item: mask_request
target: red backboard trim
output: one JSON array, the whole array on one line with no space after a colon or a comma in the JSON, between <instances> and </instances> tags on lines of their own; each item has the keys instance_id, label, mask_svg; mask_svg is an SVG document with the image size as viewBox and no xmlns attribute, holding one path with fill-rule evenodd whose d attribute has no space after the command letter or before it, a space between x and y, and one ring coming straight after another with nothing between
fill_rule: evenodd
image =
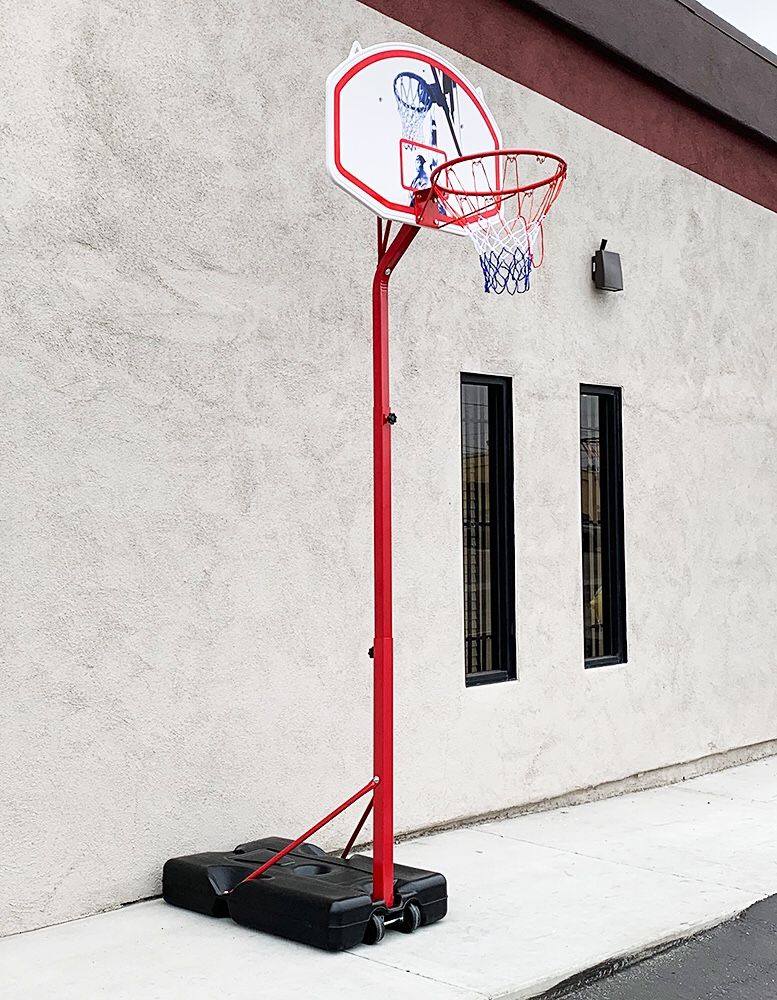
<instances>
[{"instance_id":1,"label":"red backboard trim","mask_svg":"<svg viewBox=\"0 0 777 1000\"><path fill-rule=\"evenodd\" d=\"M334 126L334 163L339 174L371 198L388 210L405 214L409 221L415 222L415 212L411 206L394 202L384 197L355 175L344 166L341 156L340 127L341 107L340 103L342 91L349 81L367 66L388 58L406 58L412 60L420 60L419 52L409 49L397 48L369 54L352 65L334 87L333 96ZM481 100L471 87L446 63L439 62L434 57L423 60L452 79L476 105L482 106ZM495 149L499 147L499 137L488 115L484 113L483 118L492 137Z\"/></svg>"}]
</instances>

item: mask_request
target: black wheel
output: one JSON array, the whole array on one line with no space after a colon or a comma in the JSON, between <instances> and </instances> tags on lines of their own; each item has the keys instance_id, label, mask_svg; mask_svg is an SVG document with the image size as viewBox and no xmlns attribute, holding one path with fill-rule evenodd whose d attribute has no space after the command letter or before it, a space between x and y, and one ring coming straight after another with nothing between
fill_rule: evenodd
<instances>
[{"instance_id":1,"label":"black wheel","mask_svg":"<svg viewBox=\"0 0 777 1000\"><path fill-rule=\"evenodd\" d=\"M369 919L363 939L364 943L370 945L378 944L383 938L385 934L385 924L384 919L380 914L373 913Z\"/></svg>"},{"instance_id":2,"label":"black wheel","mask_svg":"<svg viewBox=\"0 0 777 1000\"><path fill-rule=\"evenodd\" d=\"M421 909L417 902L411 901L405 907L402 914L402 919L398 929L405 933L411 933L418 929L422 921L422 914Z\"/></svg>"}]
</instances>

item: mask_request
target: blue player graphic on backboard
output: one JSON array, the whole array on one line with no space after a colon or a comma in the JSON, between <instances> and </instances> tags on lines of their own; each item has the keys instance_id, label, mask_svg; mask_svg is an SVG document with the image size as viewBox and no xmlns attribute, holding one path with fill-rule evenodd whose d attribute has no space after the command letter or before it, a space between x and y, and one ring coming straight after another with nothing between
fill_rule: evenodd
<instances>
[{"instance_id":1,"label":"blue player graphic on backboard","mask_svg":"<svg viewBox=\"0 0 777 1000\"><path fill-rule=\"evenodd\" d=\"M429 176L425 169L426 161L423 155L416 155L416 174L410 183L412 188L417 189L424 189L430 186Z\"/></svg>"},{"instance_id":2,"label":"blue player graphic on backboard","mask_svg":"<svg viewBox=\"0 0 777 1000\"><path fill-rule=\"evenodd\" d=\"M415 159L416 173L410 182L411 189L420 190L424 190L430 187L429 175L426 169L426 161L424 155L418 154ZM414 208L416 201L416 196L413 192L410 197L409 205Z\"/></svg>"},{"instance_id":3,"label":"blue player graphic on backboard","mask_svg":"<svg viewBox=\"0 0 777 1000\"><path fill-rule=\"evenodd\" d=\"M437 164L436 160L431 161L430 171L427 173L426 164L426 160L423 155L418 154L415 161L416 165L416 174L410 182L410 186L416 190L427 190L431 185L430 174L435 168ZM438 216L446 216L447 214L445 207L441 199L436 198L434 202ZM411 207L415 207L416 201L416 196L414 192L410 198L410 202Z\"/></svg>"}]
</instances>

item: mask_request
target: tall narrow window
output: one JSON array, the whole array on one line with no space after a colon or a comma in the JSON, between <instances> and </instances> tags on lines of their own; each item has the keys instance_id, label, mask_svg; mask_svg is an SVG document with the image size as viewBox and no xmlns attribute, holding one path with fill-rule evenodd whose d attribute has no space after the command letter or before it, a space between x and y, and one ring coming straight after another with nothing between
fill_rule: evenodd
<instances>
[{"instance_id":1,"label":"tall narrow window","mask_svg":"<svg viewBox=\"0 0 777 1000\"><path fill-rule=\"evenodd\" d=\"M627 662L624 570L621 419L621 389L582 385L580 400L580 438L584 654L587 667Z\"/></svg>"},{"instance_id":2,"label":"tall narrow window","mask_svg":"<svg viewBox=\"0 0 777 1000\"><path fill-rule=\"evenodd\" d=\"M463 374L461 380L462 513L463 523L465 681L471 685L515 678L515 614L511 379L491 376Z\"/></svg>"}]
</instances>

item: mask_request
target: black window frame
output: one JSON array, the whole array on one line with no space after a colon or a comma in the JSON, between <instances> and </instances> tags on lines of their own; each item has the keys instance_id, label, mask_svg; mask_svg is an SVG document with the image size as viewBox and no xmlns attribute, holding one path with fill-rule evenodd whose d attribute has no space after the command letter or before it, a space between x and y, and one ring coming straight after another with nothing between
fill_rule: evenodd
<instances>
[{"instance_id":1,"label":"black window frame","mask_svg":"<svg viewBox=\"0 0 777 1000\"><path fill-rule=\"evenodd\" d=\"M602 531L601 551L606 568L602 576L608 585L603 587L603 619L611 623L609 627L611 652L604 655L585 657L585 617L583 608L583 653L585 669L628 663L625 570L623 479L622 392L621 387L581 384L578 401L579 437L582 441L582 396L597 396L600 400L600 468L607 471L600 478L600 504ZM581 513L581 576L585 585L585 527L582 520L583 502L581 477L580 509ZM601 420L603 412L607 419Z\"/></svg>"},{"instance_id":2,"label":"black window frame","mask_svg":"<svg viewBox=\"0 0 777 1000\"><path fill-rule=\"evenodd\" d=\"M466 688L516 679L516 617L513 432L512 399L512 381L511 377L462 372L460 376L460 452L462 463L461 491L462 557L464 609L464 671ZM492 595L492 658L499 668L468 673L467 628L467 569L465 564L467 549L467 525L464 512L465 500L463 468L464 450L464 385L486 386L488 390L489 424L494 423L494 428L489 427L489 523L493 529L491 541L490 587Z\"/></svg>"}]
</instances>

